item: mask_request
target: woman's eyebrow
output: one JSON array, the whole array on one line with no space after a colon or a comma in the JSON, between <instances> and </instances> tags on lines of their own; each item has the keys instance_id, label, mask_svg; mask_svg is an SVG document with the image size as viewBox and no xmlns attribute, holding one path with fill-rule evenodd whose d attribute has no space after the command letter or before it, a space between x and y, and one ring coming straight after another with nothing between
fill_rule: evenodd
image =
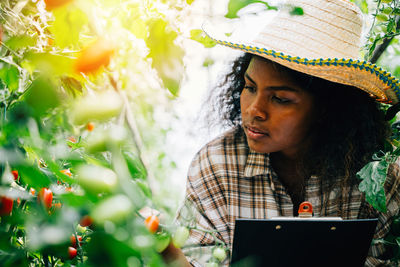
<instances>
[{"instance_id":1,"label":"woman's eyebrow","mask_svg":"<svg viewBox=\"0 0 400 267\"><path fill-rule=\"evenodd\" d=\"M284 91L299 92L299 90L295 88L287 86L270 86L272 87L267 87L270 89L274 91ZM246 78L252 83L256 85L257 83L246 73L244 74L245 78Z\"/></svg>"},{"instance_id":2,"label":"woman's eyebrow","mask_svg":"<svg viewBox=\"0 0 400 267\"><path fill-rule=\"evenodd\" d=\"M299 92L299 90L295 88L287 86L272 86L267 88L274 91L284 91Z\"/></svg>"},{"instance_id":3,"label":"woman's eyebrow","mask_svg":"<svg viewBox=\"0 0 400 267\"><path fill-rule=\"evenodd\" d=\"M254 84L256 84L256 82L247 74L249 73L245 73L245 75L244 76Z\"/></svg>"}]
</instances>

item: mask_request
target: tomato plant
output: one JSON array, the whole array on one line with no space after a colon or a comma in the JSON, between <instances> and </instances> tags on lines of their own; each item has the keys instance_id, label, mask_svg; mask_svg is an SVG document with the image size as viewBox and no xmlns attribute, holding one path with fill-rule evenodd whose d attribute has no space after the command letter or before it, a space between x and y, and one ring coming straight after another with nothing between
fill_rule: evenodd
<instances>
[{"instance_id":1,"label":"tomato plant","mask_svg":"<svg viewBox=\"0 0 400 267\"><path fill-rule=\"evenodd\" d=\"M53 193L50 189L46 188L42 188L39 192L37 197L38 201L39 202L44 205L45 208L50 209L52 206L53 197Z\"/></svg>"},{"instance_id":2,"label":"tomato plant","mask_svg":"<svg viewBox=\"0 0 400 267\"><path fill-rule=\"evenodd\" d=\"M73 247L68 247L68 251L69 259L72 259L76 257L77 255L77 249Z\"/></svg>"},{"instance_id":3,"label":"tomato plant","mask_svg":"<svg viewBox=\"0 0 400 267\"><path fill-rule=\"evenodd\" d=\"M71 246L75 248L78 246L77 244L75 235L71 235L70 242L71 240ZM80 244L82 240L82 236L78 235L77 235L79 243Z\"/></svg>"},{"instance_id":4,"label":"tomato plant","mask_svg":"<svg viewBox=\"0 0 400 267\"><path fill-rule=\"evenodd\" d=\"M160 253L161 252L162 252L167 248L170 243L171 239L170 234L166 232L159 232L161 233L156 233L155 238L156 236L156 239L155 250Z\"/></svg>"},{"instance_id":5,"label":"tomato plant","mask_svg":"<svg viewBox=\"0 0 400 267\"><path fill-rule=\"evenodd\" d=\"M12 170L14 171L11 171L14 178L14 180L18 180L19 176L19 175L17 170Z\"/></svg>"},{"instance_id":6,"label":"tomato plant","mask_svg":"<svg viewBox=\"0 0 400 267\"><path fill-rule=\"evenodd\" d=\"M169 127L158 123L176 117L171 111L171 105L178 94L183 72L183 51L180 24L183 18L180 13L187 4L181 1L129 1L42 0L26 1L5 0L0 2L1 26L0 65L0 153L0 186L2 197L0 225L1 246L0 265L11 266L67 266L71 265L94 266L126 266L129 261L133 265L164 266L158 251L168 246L172 230L166 225L159 240L144 227L137 211L146 206L158 207L171 222L172 201L166 201L167 195L160 184L168 182L168 176L174 165L163 150ZM158 113L163 114L162 120L156 118Z\"/></svg>"},{"instance_id":7,"label":"tomato plant","mask_svg":"<svg viewBox=\"0 0 400 267\"><path fill-rule=\"evenodd\" d=\"M214 258L221 262L224 261L227 256L226 250L222 247L217 247L213 250L213 254L212 254Z\"/></svg>"},{"instance_id":8,"label":"tomato plant","mask_svg":"<svg viewBox=\"0 0 400 267\"><path fill-rule=\"evenodd\" d=\"M88 122L90 123L87 123L86 127L88 131L93 131L95 126L94 125L92 122Z\"/></svg>"},{"instance_id":9,"label":"tomato plant","mask_svg":"<svg viewBox=\"0 0 400 267\"><path fill-rule=\"evenodd\" d=\"M146 226L151 233L155 233L157 230L159 226L159 218L155 215L151 215L146 218L144 222Z\"/></svg>"},{"instance_id":10,"label":"tomato plant","mask_svg":"<svg viewBox=\"0 0 400 267\"><path fill-rule=\"evenodd\" d=\"M10 198L5 196L0 196L0 216L6 216L11 214L13 207L13 199Z\"/></svg>"},{"instance_id":11,"label":"tomato plant","mask_svg":"<svg viewBox=\"0 0 400 267\"><path fill-rule=\"evenodd\" d=\"M178 227L172 236L172 242L175 247L180 248L185 244L189 236L189 232L188 228L184 226L179 226L181 227Z\"/></svg>"},{"instance_id":12,"label":"tomato plant","mask_svg":"<svg viewBox=\"0 0 400 267\"><path fill-rule=\"evenodd\" d=\"M81 219L79 224L83 227L85 227L89 226L93 223L93 219L88 215L84 215Z\"/></svg>"}]
</instances>

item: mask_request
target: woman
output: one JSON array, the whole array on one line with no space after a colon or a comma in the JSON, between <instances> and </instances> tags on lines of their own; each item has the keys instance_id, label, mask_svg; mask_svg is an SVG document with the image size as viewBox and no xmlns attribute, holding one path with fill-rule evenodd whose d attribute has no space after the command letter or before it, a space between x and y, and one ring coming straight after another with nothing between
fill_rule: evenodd
<instances>
[{"instance_id":1,"label":"woman","mask_svg":"<svg viewBox=\"0 0 400 267\"><path fill-rule=\"evenodd\" d=\"M299 204L303 201L310 201L314 208L314 217L339 216L344 219L379 218L374 238L383 238L389 232L391 222L398 213L400 204L398 166L390 166L387 180L385 184L388 212L382 213L376 211L365 201L365 197L358 189L359 179L355 174L372 159L374 153L382 150L390 134L389 127L376 100L393 104L399 102L399 83L390 74L367 62L357 60L362 25L360 12L352 3L342 0L298 0L288 2L282 12L251 42L234 43L215 38L218 43L248 52L237 60L214 98L224 121L231 125L231 129L202 148L193 160L189 170L185 203L178 215L178 222L202 230L191 230L190 243L184 250L185 258L181 251L171 247L163 254L186 265L203 266L210 258L212 248L222 241L231 249L235 219L240 218L266 219L277 216L296 216ZM382 244L373 244L366 262L366 266L391 265L390 256ZM293 16L286 12L291 6L300 7L304 12L304 16ZM230 264L228 259L223 264Z\"/></svg>"}]
</instances>

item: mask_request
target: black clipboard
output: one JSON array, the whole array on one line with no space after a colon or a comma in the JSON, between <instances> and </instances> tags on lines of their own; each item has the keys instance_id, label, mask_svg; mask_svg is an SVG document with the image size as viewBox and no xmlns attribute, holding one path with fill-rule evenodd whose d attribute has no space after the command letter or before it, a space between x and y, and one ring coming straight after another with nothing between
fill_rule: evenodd
<instances>
[{"instance_id":1,"label":"black clipboard","mask_svg":"<svg viewBox=\"0 0 400 267\"><path fill-rule=\"evenodd\" d=\"M370 247L378 219L347 220L341 220L325 218L317 219L319 218L302 219L298 218L280 218L275 219L260 220L252 219L236 219L232 252L231 266L236 267L244 266L248 267L269 266L274 267L301 266L327 266L338 267L349 266L353 267L364 266L365 261Z\"/></svg>"}]
</instances>

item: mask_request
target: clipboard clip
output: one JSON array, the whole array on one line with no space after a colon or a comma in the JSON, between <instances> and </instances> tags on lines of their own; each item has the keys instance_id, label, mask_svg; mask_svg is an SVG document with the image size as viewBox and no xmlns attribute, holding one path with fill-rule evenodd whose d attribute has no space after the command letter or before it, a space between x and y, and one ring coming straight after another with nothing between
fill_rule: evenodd
<instances>
[{"instance_id":1,"label":"clipboard clip","mask_svg":"<svg viewBox=\"0 0 400 267\"><path fill-rule=\"evenodd\" d=\"M300 218L311 218L313 215L313 208L311 203L307 201L305 201L301 203L299 207L298 212Z\"/></svg>"}]
</instances>

